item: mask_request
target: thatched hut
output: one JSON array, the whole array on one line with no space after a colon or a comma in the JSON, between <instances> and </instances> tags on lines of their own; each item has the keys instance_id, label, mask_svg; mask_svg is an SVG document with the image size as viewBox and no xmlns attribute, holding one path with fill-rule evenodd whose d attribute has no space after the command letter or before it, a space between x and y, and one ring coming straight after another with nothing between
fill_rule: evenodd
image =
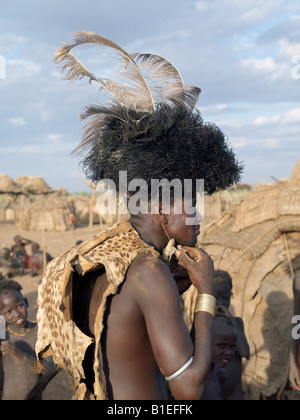
<instances>
[{"instance_id":1,"label":"thatched hut","mask_svg":"<svg viewBox=\"0 0 300 420\"><path fill-rule=\"evenodd\" d=\"M37 200L24 210L24 215L23 213L21 228L25 230L42 231L68 231L68 220L69 210L67 204L56 196L52 195L50 196L44 196Z\"/></svg>"},{"instance_id":2,"label":"thatched hut","mask_svg":"<svg viewBox=\"0 0 300 420\"><path fill-rule=\"evenodd\" d=\"M292 286L294 273L300 269L300 159L289 180L272 186L261 186L244 197L240 202L233 205L217 220L207 227L200 240L200 245L214 260L216 269L227 271L232 277L233 285L232 312L244 320L246 334L251 350L251 356L244 366L244 380L246 395L251 399L258 399L261 395L268 397L278 393L287 378L291 337L291 321L293 313L293 293ZM186 317L190 321L196 293L192 290L186 295Z\"/></svg>"},{"instance_id":3,"label":"thatched hut","mask_svg":"<svg viewBox=\"0 0 300 420\"><path fill-rule=\"evenodd\" d=\"M17 184L22 191L22 193L26 195L31 194L37 195L38 194L48 194L52 192L52 190L47 184L42 177L28 176L20 176L14 180L15 184Z\"/></svg>"},{"instance_id":4,"label":"thatched hut","mask_svg":"<svg viewBox=\"0 0 300 420\"><path fill-rule=\"evenodd\" d=\"M21 192L19 187L18 186L8 175L4 174L0 174L0 194L17 194Z\"/></svg>"},{"instance_id":5,"label":"thatched hut","mask_svg":"<svg viewBox=\"0 0 300 420\"><path fill-rule=\"evenodd\" d=\"M7 221L15 220L15 211L14 206L18 196L21 194L21 190L18 185L14 182L12 178L5 174L0 174L0 194L6 195L3 208L1 205L0 212L0 219Z\"/></svg>"}]
</instances>

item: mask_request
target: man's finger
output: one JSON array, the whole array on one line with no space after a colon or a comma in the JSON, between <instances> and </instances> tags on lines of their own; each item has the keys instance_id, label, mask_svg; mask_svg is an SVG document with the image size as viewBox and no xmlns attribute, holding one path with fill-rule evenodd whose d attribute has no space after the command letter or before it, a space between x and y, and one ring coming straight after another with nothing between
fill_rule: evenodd
<instances>
[{"instance_id":1,"label":"man's finger","mask_svg":"<svg viewBox=\"0 0 300 420\"><path fill-rule=\"evenodd\" d=\"M177 250L175 253L175 255L177 258L180 265L187 269L187 268L192 261L193 261L187 253L182 250Z\"/></svg>"}]
</instances>

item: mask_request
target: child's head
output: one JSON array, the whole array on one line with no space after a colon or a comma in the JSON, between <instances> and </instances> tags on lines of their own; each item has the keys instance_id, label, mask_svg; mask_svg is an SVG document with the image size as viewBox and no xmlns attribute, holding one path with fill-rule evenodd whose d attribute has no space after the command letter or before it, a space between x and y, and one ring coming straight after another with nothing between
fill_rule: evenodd
<instances>
[{"instance_id":1,"label":"child's head","mask_svg":"<svg viewBox=\"0 0 300 420\"><path fill-rule=\"evenodd\" d=\"M236 350L237 332L235 327L233 323L229 318L224 315L217 313L214 321L213 328L213 336L212 363L217 366L221 368L226 367L231 360L234 355Z\"/></svg>"},{"instance_id":2,"label":"child's head","mask_svg":"<svg viewBox=\"0 0 300 420\"><path fill-rule=\"evenodd\" d=\"M224 306L228 309L229 308L232 294L232 280L229 274L225 271L220 270L216 270L214 274L214 282L215 296L217 300L217 306Z\"/></svg>"},{"instance_id":3,"label":"child's head","mask_svg":"<svg viewBox=\"0 0 300 420\"><path fill-rule=\"evenodd\" d=\"M15 243L19 245L20 243L21 245L21 241L22 239L21 235L16 235L14 238Z\"/></svg>"},{"instance_id":4,"label":"child's head","mask_svg":"<svg viewBox=\"0 0 300 420\"><path fill-rule=\"evenodd\" d=\"M32 254L35 254L39 252L40 250L40 245L37 243L33 242L31 245Z\"/></svg>"},{"instance_id":5,"label":"child's head","mask_svg":"<svg viewBox=\"0 0 300 420\"><path fill-rule=\"evenodd\" d=\"M0 251L0 257L6 260L9 260L10 258L10 252L9 248L2 248Z\"/></svg>"},{"instance_id":6,"label":"child's head","mask_svg":"<svg viewBox=\"0 0 300 420\"><path fill-rule=\"evenodd\" d=\"M0 314L4 316L5 320L8 324L17 328L23 328L27 321L27 313L28 303L26 298L24 298L21 292L22 288L20 284L13 280L4 280L0 282Z\"/></svg>"}]
</instances>

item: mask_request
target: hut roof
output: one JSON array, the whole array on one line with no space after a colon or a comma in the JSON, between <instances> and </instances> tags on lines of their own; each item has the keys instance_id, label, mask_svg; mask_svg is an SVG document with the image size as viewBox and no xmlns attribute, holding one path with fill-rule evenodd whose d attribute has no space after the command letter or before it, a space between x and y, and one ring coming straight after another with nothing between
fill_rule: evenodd
<instances>
[{"instance_id":1,"label":"hut roof","mask_svg":"<svg viewBox=\"0 0 300 420\"><path fill-rule=\"evenodd\" d=\"M295 165L292 173L292 177L290 177L294 180L298 180L299 182L300 176L300 158Z\"/></svg>"},{"instance_id":2,"label":"hut roof","mask_svg":"<svg viewBox=\"0 0 300 420\"><path fill-rule=\"evenodd\" d=\"M19 176L19 177L15 179L15 183L19 186L24 194L47 194L52 192L52 190L47 184L42 177L28 176Z\"/></svg>"},{"instance_id":3,"label":"hut roof","mask_svg":"<svg viewBox=\"0 0 300 420\"><path fill-rule=\"evenodd\" d=\"M20 191L20 189L16 183L10 177L5 174L0 174L0 193L19 193Z\"/></svg>"}]
</instances>

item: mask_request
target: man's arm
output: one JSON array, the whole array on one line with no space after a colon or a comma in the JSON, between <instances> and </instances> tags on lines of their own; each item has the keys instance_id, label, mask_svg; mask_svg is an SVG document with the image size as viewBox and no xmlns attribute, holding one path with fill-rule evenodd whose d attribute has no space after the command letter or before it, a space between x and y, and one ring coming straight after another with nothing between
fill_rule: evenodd
<instances>
[{"instance_id":1,"label":"man's arm","mask_svg":"<svg viewBox=\"0 0 300 420\"><path fill-rule=\"evenodd\" d=\"M136 300L143 314L154 355L162 374L167 377L175 373L193 356L193 362L186 370L174 379L169 381L171 392L176 399L193 399L198 400L201 396L206 375L210 365L211 355L211 330L213 317L205 312L196 312L195 317L195 346L192 341L183 319L182 315L178 290L175 282L166 264L159 260L154 263L152 258L142 260L136 259L135 269L127 274L135 280ZM200 293L212 294L213 280L213 267L211 259L201 251L192 249L191 257L197 257L197 262L185 255L179 257L180 264L185 265L192 282Z\"/></svg>"}]
</instances>

